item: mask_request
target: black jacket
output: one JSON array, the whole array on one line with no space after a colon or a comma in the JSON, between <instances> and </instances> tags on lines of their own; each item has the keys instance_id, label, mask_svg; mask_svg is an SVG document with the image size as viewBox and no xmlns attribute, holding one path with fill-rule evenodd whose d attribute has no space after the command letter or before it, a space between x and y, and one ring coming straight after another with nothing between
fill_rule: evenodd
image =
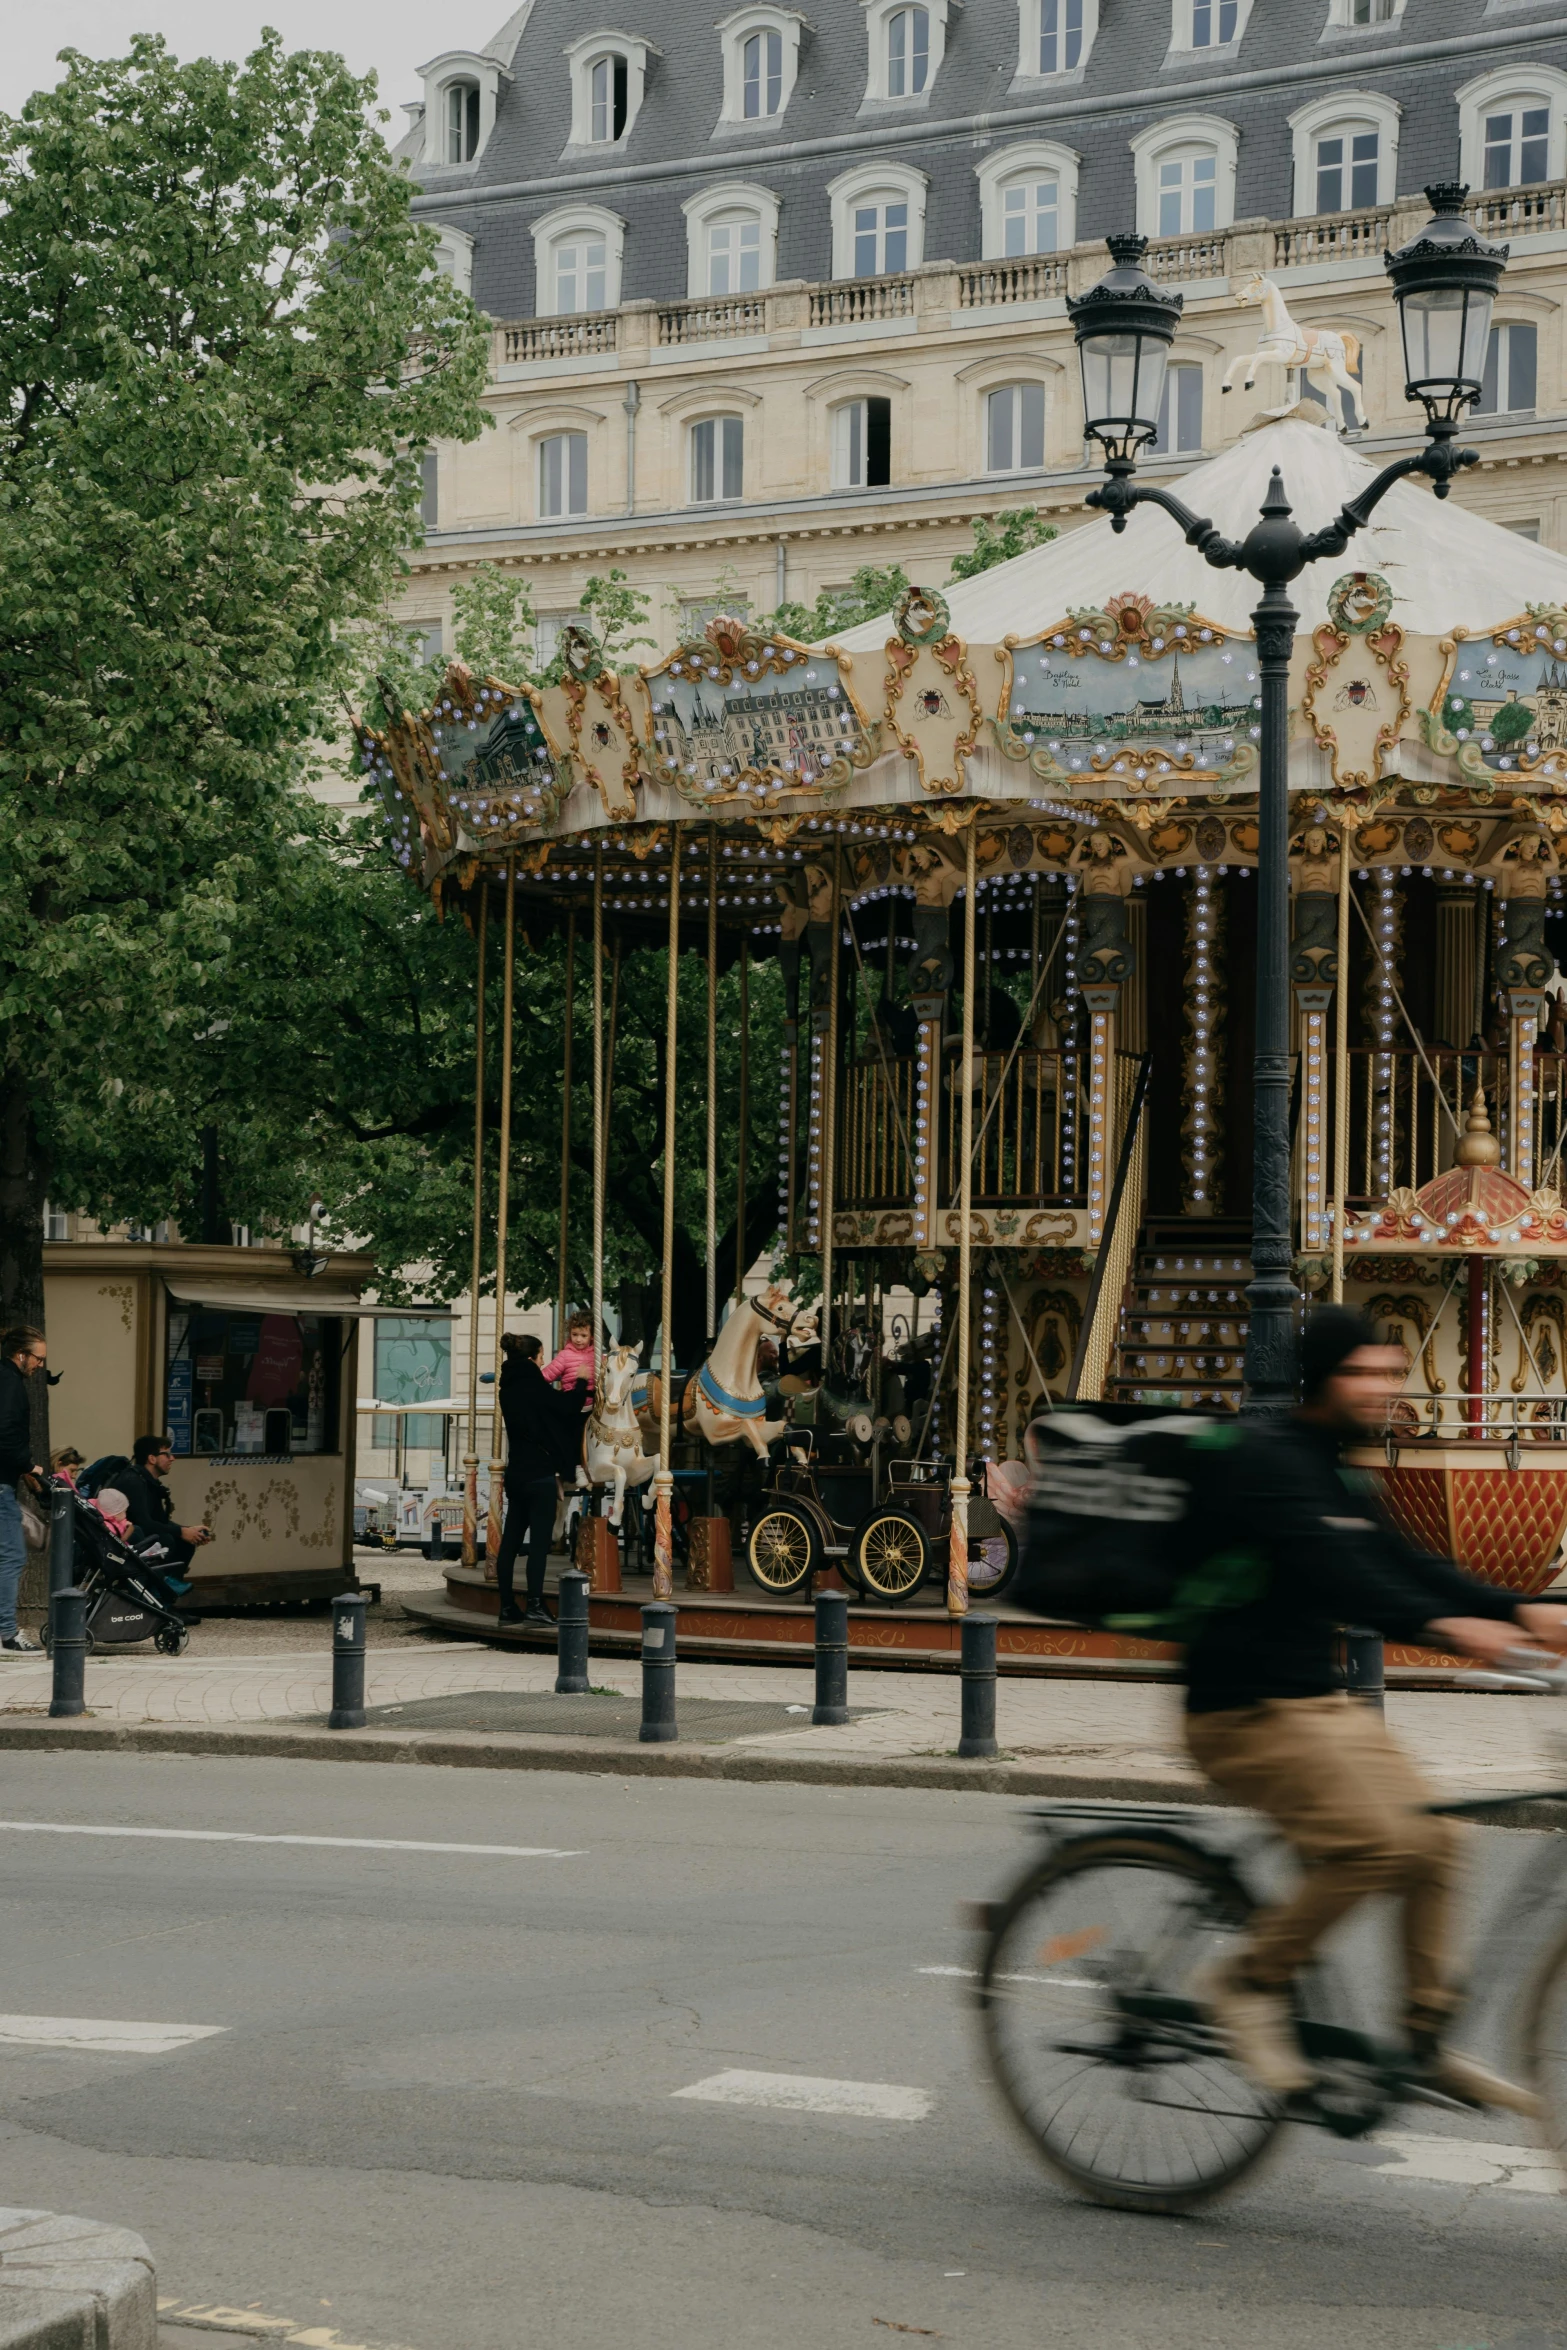
<instances>
[{"instance_id":1,"label":"black jacket","mask_svg":"<svg viewBox=\"0 0 1567 2350\"><path fill-rule=\"evenodd\" d=\"M499 1393L508 1446L507 1482L514 1485L529 1484L546 1477L574 1478L583 1434L585 1392L581 1384L562 1393L545 1380L536 1361L515 1358L502 1366Z\"/></svg>"},{"instance_id":2,"label":"black jacket","mask_svg":"<svg viewBox=\"0 0 1567 2350\"><path fill-rule=\"evenodd\" d=\"M1432 1620L1459 1615L1506 1621L1514 1616L1518 1598L1408 1544L1385 1514L1371 1476L1342 1466L1340 1441L1330 1432L1294 1420L1274 1429L1247 1429L1236 1446L1214 1456L1216 1473L1193 1513L1192 1532L1208 1560L1248 1553L1256 1568L1261 1595L1249 1603L1208 1616L1187 1650L1188 1706L1193 1713L1239 1709L1271 1699L1315 1697L1339 1688L1337 1631L1344 1624L1369 1627L1398 1642L1418 1645Z\"/></svg>"},{"instance_id":3,"label":"black jacket","mask_svg":"<svg viewBox=\"0 0 1567 2350\"><path fill-rule=\"evenodd\" d=\"M173 1500L166 1483L146 1468L131 1466L109 1481L125 1493L127 1504L126 1515L138 1533L161 1536L173 1521Z\"/></svg>"},{"instance_id":4,"label":"black jacket","mask_svg":"<svg viewBox=\"0 0 1567 2350\"><path fill-rule=\"evenodd\" d=\"M27 1380L14 1361L8 1356L0 1360L0 1485L13 1486L22 1475L35 1466L32 1448Z\"/></svg>"}]
</instances>

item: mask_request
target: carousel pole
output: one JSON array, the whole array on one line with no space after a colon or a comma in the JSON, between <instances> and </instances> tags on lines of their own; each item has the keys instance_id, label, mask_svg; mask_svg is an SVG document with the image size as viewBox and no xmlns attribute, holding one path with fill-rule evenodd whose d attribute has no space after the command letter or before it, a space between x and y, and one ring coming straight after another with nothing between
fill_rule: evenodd
<instances>
[{"instance_id":1,"label":"carousel pole","mask_svg":"<svg viewBox=\"0 0 1567 2350\"><path fill-rule=\"evenodd\" d=\"M835 1208L836 1110L840 972L841 890L841 851L835 844L833 858L828 1010L821 1097L822 1152L819 1190L822 1303L819 1324L823 1383L829 1375L833 1298L833 1232Z\"/></svg>"},{"instance_id":2,"label":"carousel pole","mask_svg":"<svg viewBox=\"0 0 1567 2350\"><path fill-rule=\"evenodd\" d=\"M515 853L507 857L498 1194L496 1249L494 1376L486 1547L486 1581L495 1582L502 1531L503 1493L502 1421L500 1387L503 1356L509 1192L510 1126L513 1052L516 862Z\"/></svg>"},{"instance_id":3,"label":"carousel pole","mask_svg":"<svg viewBox=\"0 0 1567 2350\"><path fill-rule=\"evenodd\" d=\"M605 1127L603 1005L603 851L601 842L595 846L592 967L593 1003L593 1181L592 1204L592 1303L596 1394L602 1393L604 1211L607 1138Z\"/></svg>"},{"instance_id":4,"label":"carousel pole","mask_svg":"<svg viewBox=\"0 0 1567 2350\"><path fill-rule=\"evenodd\" d=\"M461 1563L472 1569L478 1562L478 1466L479 1302L482 1271L482 1208L485 1057L485 1009L488 884L481 871L479 896L477 947L476 1038L472 1261L469 1294L468 1380L470 1392L464 1474Z\"/></svg>"},{"instance_id":5,"label":"carousel pole","mask_svg":"<svg viewBox=\"0 0 1567 2350\"><path fill-rule=\"evenodd\" d=\"M716 825L709 828L707 954L707 1035L706 1210L706 1337L710 1348L716 1338L718 1319L717 1220L717 964L718 942L717 909L718 846Z\"/></svg>"},{"instance_id":6,"label":"carousel pole","mask_svg":"<svg viewBox=\"0 0 1567 2350\"><path fill-rule=\"evenodd\" d=\"M974 1045L974 996L976 973L976 841L978 808L972 809L966 839L962 1046L960 1063L961 1111L959 1223L959 1265L957 1291L957 1377L955 1415L954 1473L951 1482L951 1522L949 1540L947 1609L950 1616L963 1616L968 1610L968 1507L970 1488L967 1472L969 1401L973 1116L972 1062Z\"/></svg>"},{"instance_id":7,"label":"carousel pole","mask_svg":"<svg viewBox=\"0 0 1567 2350\"><path fill-rule=\"evenodd\" d=\"M1334 1120L1334 1208L1331 1298L1334 1303L1343 1302L1345 1206L1349 1165L1349 1075L1348 1028L1350 874L1350 821L1347 809L1339 817L1340 855L1336 959Z\"/></svg>"},{"instance_id":8,"label":"carousel pole","mask_svg":"<svg viewBox=\"0 0 1567 2350\"><path fill-rule=\"evenodd\" d=\"M653 1590L655 1600L670 1600L673 1589L671 1432L671 1400L675 1365L672 1339L677 1079L680 840L678 830L672 823L669 910L666 1047L659 1437L659 1467L655 1477L655 1552Z\"/></svg>"},{"instance_id":9,"label":"carousel pole","mask_svg":"<svg viewBox=\"0 0 1567 2350\"><path fill-rule=\"evenodd\" d=\"M747 1200L749 1103L749 935L742 933L740 956L739 997L740 1011L738 1153L734 1298L738 1302L742 1295L745 1270L745 1235Z\"/></svg>"},{"instance_id":10,"label":"carousel pole","mask_svg":"<svg viewBox=\"0 0 1567 2350\"><path fill-rule=\"evenodd\" d=\"M558 1270L558 1306L557 1345L565 1345L569 1290L570 1151L571 1147L576 913L574 907L568 914L565 965L565 985Z\"/></svg>"}]
</instances>

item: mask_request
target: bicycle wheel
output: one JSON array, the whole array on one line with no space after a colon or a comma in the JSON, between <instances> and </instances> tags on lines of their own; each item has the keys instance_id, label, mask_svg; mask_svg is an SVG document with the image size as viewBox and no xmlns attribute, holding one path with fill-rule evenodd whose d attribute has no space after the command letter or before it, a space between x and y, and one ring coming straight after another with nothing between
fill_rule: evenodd
<instances>
[{"instance_id":1,"label":"bicycle wheel","mask_svg":"<svg viewBox=\"0 0 1567 2350\"><path fill-rule=\"evenodd\" d=\"M1018 1547L1012 1528L996 1512L996 1523L990 1531L969 1535L969 1589L971 1598L986 1601L998 1599L1012 1583L1018 1568Z\"/></svg>"},{"instance_id":2,"label":"bicycle wheel","mask_svg":"<svg viewBox=\"0 0 1567 2350\"><path fill-rule=\"evenodd\" d=\"M1535 1972L1526 2005L1523 2039L1525 2078L1542 2100L1541 2126L1548 2143L1567 2159L1567 1934L1565 1930L1553 1943Z\"/></svg>"},{"instance_id":3,"label":"bicycle wheel","mask_svg":"<svg viewBox=\"0 0 1567 2350\"><path fill-rule=\"evenodd\" d=\"M752 1527L746 1547L746 1564L753 1578L762 1588L777 1595L789 1594L804 1584L820 1561L818 1532L813 1522L802 1513L786 1506L773 1506L758 1517Z\"/></svg>"},{"instance_id":4,"label":"bicycle wheel","mask_svg":"<svg viewBox=\"0 0 1567 2350\"><path fill-rule=\"evenodd\" d=\"M855 1577L863 1589L885 1602L896 1603L911 1598L924 1577L929 1563L929 1548L923 1528L911 1514L894 1508L882 1508L865 1520L852 1537L849 1549Z\"/></svg>"},{"instance_id":5,"label":"bicycle wheel","mask_svg":"<svg viewBox=\"0 0 1567 2350\"><path fill-rule=\"evenodd\" d=\"M1250 1900L1222 1859L1130 1829L1080 1838L1029 1871L1001 1907L983 1958L979 1999L988 2056L1003 2096L1038 2153L1057 2175L1098 2201L1127 2210L1182 2211L1234 2184L1259 2159L1279 2126L1283 2109L1234 2067L1191 1989L1195 1970L1222 1953L1250 1913Z\"/></svg>"}]
</instances>

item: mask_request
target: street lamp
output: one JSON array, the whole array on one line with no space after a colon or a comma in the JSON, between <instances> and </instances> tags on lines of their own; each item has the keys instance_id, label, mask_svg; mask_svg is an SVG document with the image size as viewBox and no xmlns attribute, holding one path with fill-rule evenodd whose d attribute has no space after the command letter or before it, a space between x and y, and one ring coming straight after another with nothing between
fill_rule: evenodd
<instances>
[{"instance_id":1,"label":"street lamp","mask_svg":"<svg viewBox=\"0 0 1567 2350\"><path fill-rule=\"evenodd\" d=\"M1134 481L1138 455L1155 437L1168 355L1183 299L1156 286L1139 267L1146 239L1111 237L1112 268L1087 294L1068 299L1082 370L1086 435L1101 445L1107 478L1086 502L1107 512L1119 533L1134 506L1151 502L1169 513L1211 566L1246 571L1264 590L1253 615L1261 686L1252 1264L1243 1410L1257 1417L1275 1417L1294 1402L1298 1292L1292 1277L1288 1112L1288 672L1298 616L1285 589L1307 564L1342 553L1395 481L1425 473L1442 499L1455 473L1477 461L1478 452L1454 445L1464 408L1479 394L1492 307L1509 251L1482 238L1462 216L1465 187L1445 184L1426 189L1434 216L1408 245L1385 258L1401 320L1407 395L1426 410L1426 446L1388 465L1330 523L1309 534L1295 525L1279 470L1274 467L1257 523L1241 542L1233 542L1163 489ZM1345 825L1340 854L1350 853Z\"/></svg>"}]
</instances>

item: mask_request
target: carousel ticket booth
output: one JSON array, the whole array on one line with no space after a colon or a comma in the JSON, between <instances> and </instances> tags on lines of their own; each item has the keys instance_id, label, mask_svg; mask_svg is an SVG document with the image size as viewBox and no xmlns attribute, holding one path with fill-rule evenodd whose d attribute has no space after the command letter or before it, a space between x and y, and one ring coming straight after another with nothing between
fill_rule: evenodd
<instances>
[{"instance_id":1,"label":"carousel ticket booth","mask_svg":"<svg viewBox=\"0 0 1567 2350\"><path fill-rule=\"evenodd\" d=\"M138 1434L168 1432L176 1456L168 1479L177 1521L209 1525L214 1540L195 1551L187 1607L330 1597L353 1585L353 1488L357 1344L360 1321L376 1312L359 1295L373 1270L367 1257L339 1254L315 1278L302 1277L288 1251L195 1245L82 1242L45 1247L45 1297L51 1368L62 1375L50 1401L55 1445L73 1444L90 1461L106 1453L129 1453Z\"/></svg>"}]
</instances>

